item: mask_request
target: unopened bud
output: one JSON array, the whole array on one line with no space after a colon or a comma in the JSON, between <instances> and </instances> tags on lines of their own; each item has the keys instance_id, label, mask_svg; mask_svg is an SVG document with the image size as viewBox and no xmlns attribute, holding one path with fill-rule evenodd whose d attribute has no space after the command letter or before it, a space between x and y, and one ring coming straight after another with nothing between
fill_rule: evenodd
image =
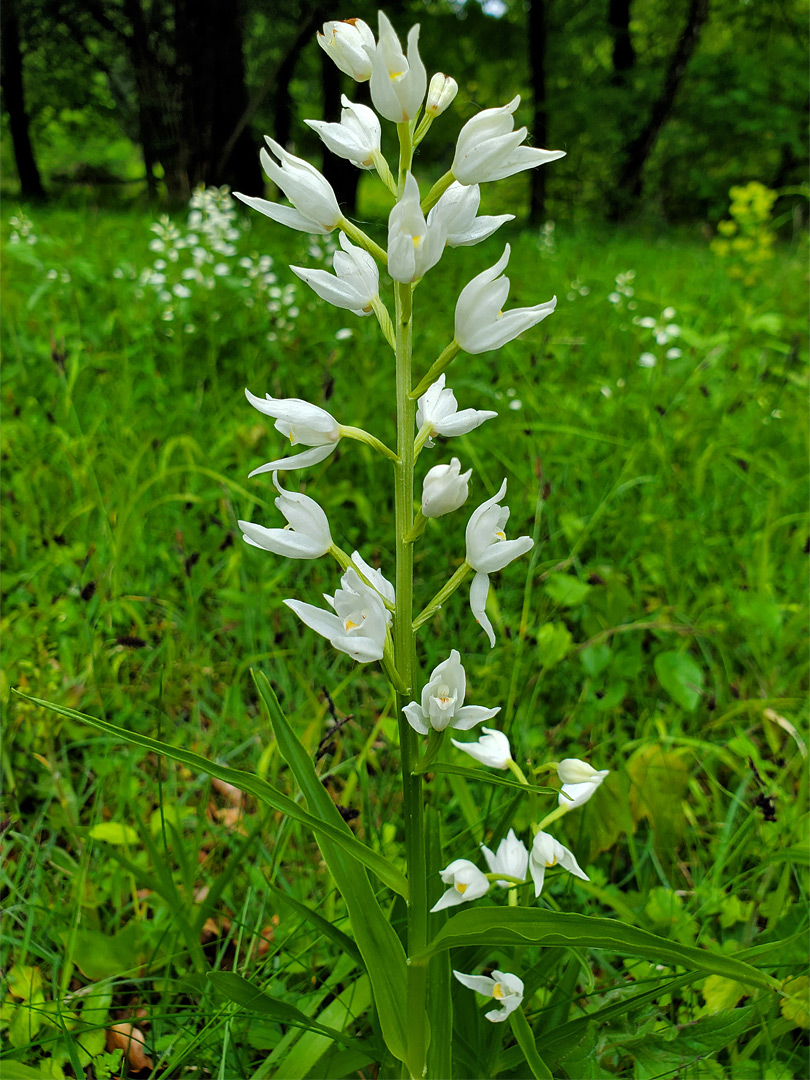
<instances>
[{"instance_id":1,"label":"unopened bud","mask_svg":"<svg viewBox=\"0 0 810 1080\"><path fill-rule=\"evenodd\" d=\"M425 111L427 115L435 117L444 112L453 101L458 91L458 84L453 78L442 73L436 73L432 78L428 90Z\"/></svg>"},{"instance_id":2,"label":"unopened bud","mask_svg":"<svg viewBox=\"0 0 810 1080\"><path fill-rule=\"evenodd\" d=\"M422 514L428 518L436 518L452 512L462 506L468 497L468 487L472 469L462 474L460 470L460 460L452 457L450 464L442 464L432 467L424 478L422 494Z\"/></svg>"},{"instance_id":3,"label":"unopened bud","mask_svg":"<svg viewBox=\"0 0 810 1080\"><path fill-rule=\"evenodd\" d=\"M588 763L580 759L572 759L568 758L560 762L557 767L559 778L563 784L600 783L608 771L597 771Z\"/></svg>"},{"instance_id":4,"label":"unopened bud","mask_svg":"<svg viewBox=\"0 0 810 1080\"><path fill-rule=\"evenodd\" d=\"M322 33L317 34L318 43L333 60L339 69L359 82L369 81L372 65L369 49L373 52L376 45L373 33L368 25L360 19L350 19L343 21L331 21L324 24Z\"/></svg>"}]
</instances>

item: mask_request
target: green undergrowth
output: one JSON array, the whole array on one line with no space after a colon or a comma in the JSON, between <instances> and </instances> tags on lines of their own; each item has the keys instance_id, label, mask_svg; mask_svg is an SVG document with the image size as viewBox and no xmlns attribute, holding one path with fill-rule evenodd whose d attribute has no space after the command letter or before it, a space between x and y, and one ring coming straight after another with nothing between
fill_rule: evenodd
<instances>
[{"instance_id":1,"label":"green undergrowth","mask_svg":"<svg viewBox=\"0 0 810 1080\"><path fill-rule=\"evenodd\" d=\"M33 242L4 220L3 522L4 906L3 1076L117 1075L119 1054L103 1034L113 1023L136 1022L161 1075L303 1077L390 1075L369 1010L369 980L336 931L346 931L345 910L309 834L299 825L185 767L9 696L14 687L256 774L299 798L262 712L250 669L266 673L330 793L360 836L401 868L394 704L376 665L356 666L304 629L280 601L335 591L335 565L288 562L242 544L236 518L279 525L269 477L246 478L249 470L283 453L283 438L245 402L243 390L308 399L389 442L393 437L392 360L370 321L325 307L289 271L286 263L313 265L309 242L263 220L241 223L231 272L168 302L139 277L156 259L147 216L42 210L31 213ZM802 1074L807 1055L806 908L806 347L800 250L780 248L765 280L750 288L729 276L700 234L518 229L514 224L480 247L449 252L414 299L419 320L415 370L424 371L452 336L452 305L460 287L512 243L510 307L559 297L555 315L496 355L457 358L447 377L462 406L499 411L499 425L423 452L419 469L455 455L474 472L469 511L509 479L510 535L533 534L534 552L497 577L489 611L500 643L490 652L461 589L420 635L426 672L457 643L476 703L499 704L518 761L534 764L576 755L613 771L596 796L560 829L592 880L553 879L545 901L555 909L614 917L689 945L709 946L731 956L761 946L786 996L744 987L720 976L674 978L672 970L599 952L544 949L524 976L532 1024L553 1049L553 1031L602 1009L552 1054L562 1077L789 1077ZM393 508L383 497L386 462L363 445L344 442L324 464L285 477L324 505L336 543L387 569L392 565ZM436 772L431 789L459 857L473 858L510 815L511 791ZM462 558L467 510L429 524L429 540L416 548L416 594L426 603ZM237 1004L208 972L237 972L347 1038L343 1041ZM459 1004L457 1077L506 1061L504 1076L520 1076L523 1061L486 1044ZM270 252L278 281L261 289L237 261ZM473 971L474 949L454 953L454 966ZM324 925L304 919L303 901L315 907Z\"/></svg>"}]
</instances>

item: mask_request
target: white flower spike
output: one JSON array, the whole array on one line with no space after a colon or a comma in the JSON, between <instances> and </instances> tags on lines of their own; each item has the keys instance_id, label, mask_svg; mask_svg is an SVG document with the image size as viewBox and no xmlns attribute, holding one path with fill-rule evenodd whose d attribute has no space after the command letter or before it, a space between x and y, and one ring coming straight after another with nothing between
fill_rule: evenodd
<instances>
[{"instance_id":1,"label":"white flower spike","mask_svg":"<svg viewBox=\"0 0 810 1080\"><path fill-rule=\"evenodd\" d=\"M456 97L458 90L458 84L453 78L442 73L436 73L431 79L425 105L425 114L434 118L442 114L449 106Z\"/></svg>"},{"instance_id":2,"label":"white flower spike","mask_svg":"<svg viewBox=\"0 0 810 1080\"><path fill-rule=\"evenodd\" d=\"M440 873L443 882L451 886L430 910L434 912L469 901L477 899L484 895L488 892L490 884L486 876L469 860L460 859L452 862Z\"/></svg>"},{"instance_id":3,"label":"white flower spike","mask_svg":"<svg viewBox=\"0 0 810 1080\"><path fill-rule=\"evenodd\" d=\"M291 445L301 443L312 448L299 454L272 461L252 471L250 477L263 473L302 468L322 461L334 451L341 436L341 427L327 411L300 399L275 399L268 395L262 399L245 390L248 401L259 411L276 419L275 428L290 439Z\"/></svg>"},{"instance_id":4,"label":"white flower spike","mask_svg":"<svg viewBox=\"0 0 810 1080\"><path fill-rule=\"evenodd\" d=\"M330 550L332 542L328 521L323 509L312 499L298 492L288 492L281 488L277 476L274 472L273 481L280 494L274 502L289 524L284 528L267 528L239 519L238 524L243 534L243 538L248 544L286 557L309 560L319 558Z\"/></svg>"},{"instance_id":5,"label":"white flower spike","mask_svg":"<svg viewBox=\"0 0 810 1080\"><path fill-rule=\"evenodd\" d=\"M535 897L539 896L543 886L546 869L558 865L584 881L590 880L579 866L572 852L555 840L549 833L539 832L535 836L529 859L529 871L535 886Z\"/></svg>"},{"instance_id":6,"label":"white flower spike","mask_svg":"<svg viewBox=\"0 0 810 1080\"><path fill-rule=\"evenodd\" d=\"M564 759L557 767L558 775L562 783L561 793L558 798L558 805L568 810L574 809L586 803L609 774L610 770L595 771L586 761L578 759Z\"/></svg>"},{"instance_id":7,"label":"white flower spike","mask_svg":"<svg viewBox=\"0 0 810 1080\"><path fill-rule=\"evenodd\" d=\"M380 154L381 128L380 121L372 109L362 104L354 104L343 94L341 100L343 106L340 123L311 120L303 121L311 128L316 131L327 148L337 156L348 160L360 168L368 170L375 168L375 157Z\"/></svg>"},{"instance_id":8,"label":"white flower spike","mask_svg":"<svg viewBox=\"0 0 810 1080\"><path fill-rule=\"evenodd\" d=\"M285 605L295 612L306 625L328 639L337 650L347 654L360 663L365 663L383 658L388 623L391 618L376 590L364 584L355 570L350 568L342 575L340 587L332 598L325 594L324 598L334 611L326 611L308 603L294 600L284 600Z\"/></svg>"},{"instance_id":9,"label":"white flower spike","mask_svg":"<svg viewBox=\"0 0 810 1080\"><path fill-rule=\"evenodd\" d=\"M369 50L375 49L375 39L370 27L361 19L352 18L344 21L331 21L324 24L322 33L317 34L318 43L340 70L359 82L368 81L371 75L372 65Z\"/></svg>"},{"instance_id":10,"label":"white flower spike","mask_svg":"<svg viewBox=\"0 0 810 1080\"><path fill-rule=\"evenodd\" d=\"M514 132L513 114L521 101L519 95L503 107L483 110L466 123L459 134L454 158L451 170L456 180L465 185L498 180L522 171L533 168L565 156L565 151L551 151L521 145L527 134L527 128L523 127Z\"/></svg>"},{"instance_id":11,"label":"white flower spike","mask_svg":"<svg viewBox=\"0 0 810 1080\"><path fill-rule=\"evenodd\" d=\"M433 436L454 437L469 433L491 418L495 418L498 414L494 411L469 409L459 410L453 391L445 386L446 376L442 374L417 401L416 425L419 430L428 422L431 426L431 436L425 444L429 447L433 446Z\"/></svg>"},{"instance_id":12,"label":"white flower spike","mask_svg":"<svg viewBox=\"0 0 810 1080\"><path fill-rule=\"evenodd\" d=\"M263 148L260 157L264 170L282 191L294 206L290 207L257 197L247 196L234 191L234 196L252 208L291 228L311 234L326 234L336 228L342 216L334 191L324 176L308 162L289 153L279 144L267 136L266 143L281 162L280 166Z\"/></svg>"},{"instance_id":13,"label":"white flower spike","mask_svg":"<svg viewBox=\"0 0 810 1080\"><path fill-rule=\"evenodd\" d=\"M458 651L453 649L449 658L438 665L433 671L421 694L421 704L412 702L402 708L410 726L420 734L428 734L431 729L442 731L449 727L459 730L469 730L477 724L492 719L500 710L500 706L493 709L477 706L467 706L463 704L466 691L466 677Z\"/></svg>"},{"instance_id":14,"label":"white flower spike","mask_svg":"<svg viewBox=\"0 0 810 1080\"><path fill-rule=\"evenodd\" d=\"M500 1003L500 1008L485 1013L485 1017L492 1022L502 1022L523 1003L524 983L520 978L511 973L493 970L493 977L467 975L454 969L453 974L461 984L483 996L493 998Z\"/></svg>"},{"instance_id":15,"label":"white flower spike","mask_svg":"<svg viewBox=\"0 0 810 1080\"><path fill-rule=\"evenodd\" d=\"M501 770L507 769L512 758L509 740L505 734L497 730L485 727L481 729L484 733L477 742L469 743L459 742L454 739L450 739L453 745L484 765Z\"/></svg>"},{"instance_id":16,"label":"white flower spike","mask_svg":"<svg viewBox=\"0 0 810 1080\"><path fill-rule=\"evenodd\" d=\"M365 46L371 61L370 89L372 101L377 111L385 118L394 123L405 122L414 117L419 109L425 96L427 81L426 70L418 52L419 25L413 26L407 36L407 59L403 52L399 39L390 22L383 12L378 13L378 42L374 51Z\"/></svg>"},{"instance_id":17,"label":"white flower spike","mask_svg":"<svg viewBox=\"0 0 810 1080\"><path fill-rule=\"evenodd\" d=\"M360 316L370 315L379 293L379 272L376 262L372 256L361 248L351 243L341 231L339 242L342 250L335 252L333 257L334 275L324 270L310 269L291 265L290 269L313 289L318 296L337 307L349 310Z\"/></svg>"},{"instance_id":18,"label":"white flower spike","mask_svg":"<svg viewBox=\"0 0 810 1080\"><path fill-rule=\"evenodd\" d=\"M469 482L472 470L462 473L459 459L454 457L449 464L440 464L430 468L423 481L421 512L426 518L437 518L454 511L463 505L469 495Z\"/></svg>"},{"instance_id":19,"label":"white flower spike","mask_svg":"<svg viewBox=\"0 0 810 1080\"><path fill-rule=\"evenodd\" d=\"M491 873L501 873L522 880L526 880L529 857L529 852L525 845L516 836L511 827L506 837L501 841L495 854L486 846L481 844L481 849ZM514 883L504 880L496 880L495 884L507 888Z\"/></svg>"},{"instance_id":20,"label":"white flower spike","mask_svg":"<svg viewBox=\"0 0 810 1080\"><path fill-rule=\"evenodd\" d=\"M419 279L439 261L444 250L446 237L441 221L429 226L421 210L419 188L414 176L409 172L406 178L403 194L391 210L388 225L388 271L393 279L402 283L409 283Z\"/></svg>"},{"instance_id":21,"label":"white flower spike","mask_svg":"<svg viewBox=\"0 0 810 1080\"><path fill-rule=\"evenodd\" d=\"M541 321L553 312L556 306L556 298L533 307L513 309L505 314L502 309L509 292L509 279L501 274L509 260L511 249L509 243L497 263L472 279L460 293L455 310L455 340L464 351L475 355L497 349Z\"/></svg>"},{"instance_id":22,"label":"white flower spike","mask_svg":"<svg viewBox=\"0 0 810 1080\"><path fill-rule=\"evenodd\" d=\"M533 547L533 539L527 535L508 541L503 530L509 516L509 509L498 504L505 494L507 482L504 480L497 494L477 508L471 516L466 529L466 561L476 572L470 591L470 602L473 613L489 638L491 648L495 643L495 633L485 611L489 587L489 574L500 570Z\"/></svg>"},{"instance_id":23,"label":"white flower spike","mask_svg":"<svg viewBox=\"0 0 810 1080\"><path fill-rule=\"evenodd\" d=\"M464 186L454 181L428 214L427 223L429 228L438 225L444 228L446 235L446 245L452 248L475 245L492 235L501 225L514 219L514 215L508 214L496 216L476 216L480 203L480 189L478 185Z\"/></svg>"}]
</instances>

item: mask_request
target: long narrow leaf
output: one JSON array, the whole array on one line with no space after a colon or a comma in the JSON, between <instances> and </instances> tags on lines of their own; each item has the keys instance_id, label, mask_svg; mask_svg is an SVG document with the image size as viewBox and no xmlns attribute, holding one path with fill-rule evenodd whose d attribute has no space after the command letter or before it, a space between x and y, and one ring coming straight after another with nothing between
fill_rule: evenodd
<instances>
[{"instance_id":1,"label":"long narrow leaf","mask_svg":"<svg viewBox=\"0 0 810 1080\"><path fill-rule=\"evenodd\" d=\"M347 906L353 931L370 979L384 1040L392 1054L402 1061L406 1061L407 1002L406 995L407 969L404 949L371 888L365 871L353 861L348 861L344 848L333 841L331 835L322 830L318 835L318 843L330 872ZM267 708L280 751L295 775L310 808L324 822L334 823L334 828L350 832L319 778L312 761L290 726L265 675L253 672L254 680Z\"/></svg>"},{"instance_id":2,"label":"long narrow leaf","mask_svg":"<svg viewBox=\"0 0 810 1080\"><path fill-rule=\"evenodd\" d=\"M537 1051L533 1034L524 1013L519 1008L509 1016L512 1031L524 1058L535 1080L553 1080L551 1072Z\"/></svg>"},{"instance_id":3,"label":"long narrow leaf","mask_svg":"<svg viewBox=\"0 0 810 1080\"><path fill-rule=\"evenodd\" d=\"M282 904L286 904L298 915L316 929L337 944L341 950L354 958L359 966L362 966L362 958L355 942L346 934L309 907L292 897L277 886L268 881L267 886Z\"/></svg>"},{"instance_id":4,"label":"long narrow leaf","mask_svg":"<svg viewBox=\"0 0 810 1080\"><path fill-rule=\"evenodd\" d=\"M306 812L291 799L276 790L272 785L249 772L224 766L193 753L66 707L31 696L15 689L14 693L26 700L70 719L87 724L122 741L137 745L227 782L252 795L272 808L287 815L316 833L321 833L345 849L348 854L371 870L385 885L402 895L407 895L407 881L402 873L382 856L357 840L350 830ZM339 823L343 825L342 819L337 815Z\"/></svg>"},{"instance_id":5,"label":"long narrow leaf","mask_svg":"<svg viewBox=\"0 0 810 1080\"><path fill-rule=\"evenodd\" d=\"M461 912L450 919L424 951L411 960L424 962L441 950L467 945L512 946L553 945L607 950L615 954L639 956L659 964L677 965L721 975L748 985L777 988L776 980L738 959L690 946L686 946L616 920L527 908L481 908Z\"/></svg>"},{"instance_id":6,"label":"long narrow leaf","mask_svg":"<svg viewBox=\"0 0 810 1080\"><path fill-rule=\"evenodd\" d=\"M559 795L558 789L546 786L525 785L516 780L483 769L476 770L444 762L434 762L427 771L431 773L441 773L464 777L469 780L516 789L524 794L541 795Z\"/></svg>"}]
</instances>

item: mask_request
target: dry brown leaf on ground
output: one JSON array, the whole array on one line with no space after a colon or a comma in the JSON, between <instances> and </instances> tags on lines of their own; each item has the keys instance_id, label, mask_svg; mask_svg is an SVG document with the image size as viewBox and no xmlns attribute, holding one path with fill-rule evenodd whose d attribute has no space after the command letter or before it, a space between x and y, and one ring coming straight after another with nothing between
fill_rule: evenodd
<instances>
[{"instance_id":1,"label":"dry brown leaf on ground","mask_svg":"<svg viewBox=\"0 0 810 1080\"><path fill-rule=\"evenodd\" d=\"M113 1025L107 1031L107 1047L108 1051L120 1049L124 1051L130 1068L136 1071L147 1069L152 1070L154 1066L152 1060L145 1052L145 1037L139 1029L130 1023L124 1022Z\"/></svg>"},{"instance_id":2,"label":"dry brown leaf on ground","mask_svg":"<svg viewBox=\"0 0 810 1080\"><path fill-rule=\"evenodd\" d=\"M241 806L244 796L242 791L234 785L215 777L211 779L212 787L219 793L225 797L232 806Z\"/></svg>"}]
</instances>

